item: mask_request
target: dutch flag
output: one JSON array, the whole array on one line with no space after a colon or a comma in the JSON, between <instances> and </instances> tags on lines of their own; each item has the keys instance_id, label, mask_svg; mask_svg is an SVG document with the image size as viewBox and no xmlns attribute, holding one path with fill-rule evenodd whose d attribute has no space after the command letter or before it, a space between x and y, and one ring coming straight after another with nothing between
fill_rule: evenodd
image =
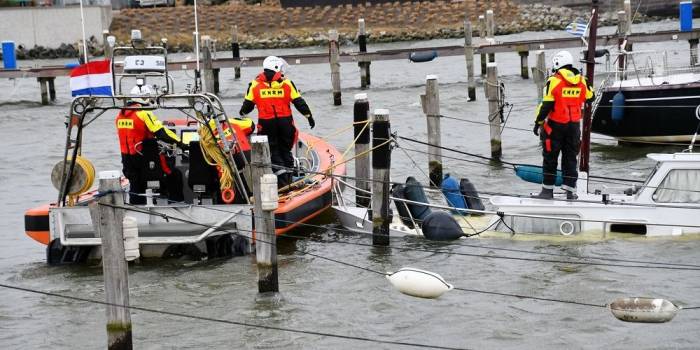
<instances>
[{"instance_id":1,"label":"dutch flag","mask_svg":"<svg viewBox=\"0 0 700 350\"><path fill-rule=\"evenodd\" d=\"M580 37L584 36L586 33L588 28L588 24L587 23L582 21L583 20L578 20L575 22L573 22L568 25L565 29L567 32L573 35Z\"/></svg>"},{"instance_id":2,"label":"dutch flag","mask_svg":"<svg viewBox=\"0 0 700 350\"><path fill-rule=\"evenodd\" d=\"M99 96L113 96L113 83L111 71L111 60L102 60L92 61L86 64L81 65L71 70L70 77L70 86L73 97L82 95Z\"/></svg>"}]
</instances>

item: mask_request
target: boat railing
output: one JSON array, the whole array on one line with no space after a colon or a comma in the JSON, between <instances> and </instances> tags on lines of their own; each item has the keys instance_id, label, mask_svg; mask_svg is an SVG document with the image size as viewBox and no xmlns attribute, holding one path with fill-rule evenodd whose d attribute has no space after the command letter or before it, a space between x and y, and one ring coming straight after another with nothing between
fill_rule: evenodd
<instances>
[{"instance_id":1,"label":"boat railing","mask_svg":"<svg viewBox=\"0 0 700 350\"><path fill-rule=\"evenodd\" d=\"M602 73L615 76L614 81L636 80L637 84L643 85L643 81L654 85L658 85L668 83L668 80L658 81L653 80L656 78L665 78L674 75L693 73L697 73L700 69L700 64L697 63L698 53L694 50L682 50L655 50L619 51L611 54L606 61L606 69ZM675 56L684 57L691 57L691 63L682 65L672 64L671 62ZM611 63L610 56L615 57Z\"/></svg>"}]
</instances>

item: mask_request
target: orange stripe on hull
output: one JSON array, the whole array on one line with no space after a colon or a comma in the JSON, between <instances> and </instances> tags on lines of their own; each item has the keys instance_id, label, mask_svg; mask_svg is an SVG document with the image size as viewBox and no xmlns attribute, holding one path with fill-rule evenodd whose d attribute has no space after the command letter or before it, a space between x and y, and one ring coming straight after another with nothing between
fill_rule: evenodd
<instances>
[{"instance_id":1,"label":"orange stripe on hull","mask_svg":"<svg viewBox=\"0 0 700 350\"><path fill-rule=\"evenodd\" d=\"M44 244L44 245L48 245L50 241L50 232L48 231L25 231L26 235L38 242Z\"/></svg>"}]
</instances>

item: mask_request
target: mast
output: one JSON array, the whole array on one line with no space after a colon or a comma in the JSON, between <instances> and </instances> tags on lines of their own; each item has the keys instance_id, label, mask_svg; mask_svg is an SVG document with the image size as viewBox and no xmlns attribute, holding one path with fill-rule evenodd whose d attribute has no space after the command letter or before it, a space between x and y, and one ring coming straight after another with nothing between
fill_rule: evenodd
<instances>
[{"instance_id":1,"label":"mast","mask_svg":"<svg viewBox=\"0 0 700 350\"><path fill-rule=\"evenodd\" d=\"M589 30L588 46L586 60L586 80L591 87L594 86L595 53L596 47L598 12L598 0L592 0L592 15ZM592 114L593 104L591 100L585 103L583 120L581 148L579 171L589 173L590 144L590 139L592 119Z\"/></svg>"}]
</instances>

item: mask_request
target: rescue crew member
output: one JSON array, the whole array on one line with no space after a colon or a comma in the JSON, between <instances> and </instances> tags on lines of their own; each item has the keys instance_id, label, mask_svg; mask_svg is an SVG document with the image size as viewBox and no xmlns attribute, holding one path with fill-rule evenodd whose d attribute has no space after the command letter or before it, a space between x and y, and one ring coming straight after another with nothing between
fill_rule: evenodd
<instances>
[{"instance_id":1,"label":"rescue crew member","mask_svg":"<svg viewBox=\"0 0 700 350\"><path fill-rule=\"evenodd\" d=\"M560 51L552 59L553 66L552 70L554 74L548 78L544 88L543 99L539 106L533 131L536 136L540 136L543 149L543 177L542 190L535 198L552 199L559 155L561 152L563 181L561 188L566 191L566 199L576 199L576 184L578 176L577 167L577 156L579 151L581 134L580 125L582 105L593 98L593 91L577 69L573 67L573 56L567 51Z\"/></svg>"},{"instance_id":2,"label":"rescue crew member","mask_svg":"<svg viewBox=\"0 0 700 350\"><path fill-rule=\"evenodd\" d=\"M284 59L274 56L268 56L263 62L263 71L249 85L240 112L241 116L248 114L257 106L258 112L258 121L257 130L259 135L267 135L271 153L271 159L273 170L278 177L278 186L282 187L292 183L292 173L289 169L294 166L294 159L291 151L297 139L297 131L292 116L290 101L300 113L306 117L311 129L316 125L310 109L293 82L284 76L287 63Z\"/></svg>"},{"instance_id":3,"label":"rescue crew member","mask_svg":"<svg viewBox=\"0 0 700 350\"><path fill-rule=\"evenodd\" d=\"M181 174L176 169L168 167L164 155L158 153L156 139L167 143L176 145L183 150L190 148L181 141L177 135L163 125L151 111L137 109L150 105L152 101L147 97L152 94L150 88L137 80L137 85L130 92L131 97L127 102L128 109L122 109L116 117L116 125L118 133L124 175L129 180L131 193L138 194L145 193L148 180L157 180L171 184L167 190L169 199L176 201L181 201L185 198L182 194L182 181ZM146 204L146 198L137 195L129 195L129 204ZM152 175L165 173L165 179Z\"/></svg>"}]
</instances>

